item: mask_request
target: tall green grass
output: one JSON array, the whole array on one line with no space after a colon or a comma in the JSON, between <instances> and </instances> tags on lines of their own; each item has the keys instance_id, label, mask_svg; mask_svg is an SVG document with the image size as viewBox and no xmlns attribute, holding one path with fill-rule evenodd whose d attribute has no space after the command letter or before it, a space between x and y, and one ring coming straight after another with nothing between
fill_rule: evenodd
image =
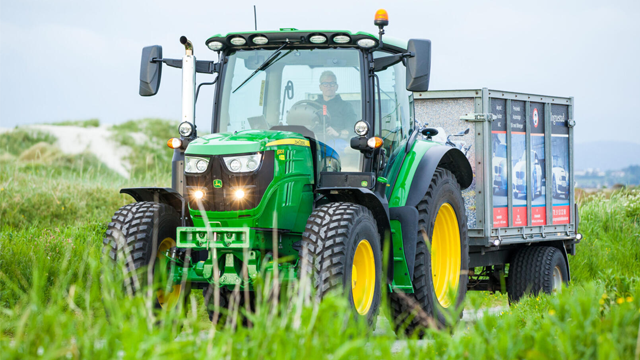
<instances>
[{"instance_id":1,"label":"tall green grass","mask_svg":"<svg viewBox=\"0 0 640 360\"><path fill-rule=\"evenodd\" d=\"M608 197L591 197L582 202L580 230L585 236L574 257L570 257L573 283L559 295L528 298L496 314L488 314L472 322L462 322L448 330L426 330L425 341L403 340L382 323L376 332L372 332L361 322L353 322L345 299L333 296L318 304L295 289L281 297L275 312L271 301L261 301L248 315L252 328L230 325L216 328L208 322L200 290L193 290L185 314L151 311L151 299L142 293L132 298L123 293L119 281L103 276L101 257L103 235L113 211L133 200L117 192L119 188L129 186L168 186L168 170L161 166L139 166L137 175L127 181L87 155L69 158L56 153L45 159L37 158L27 161L0 161L0 358L70 358L103 359L174 358L336 359L421 358L456 359L633 359L637 350L638 328L640 324L640 288L638 284L640 247L640 204L637 190L625 190ZM504 296L469 296L467 311L505 300ZM126 124L120 131L140 130L140 125ZM33 147L42 141L38 138L28 143ZM384 304L380 315L388 315ZM237 318L232 311L228 319Z\"/></svg>"}]
</instances>

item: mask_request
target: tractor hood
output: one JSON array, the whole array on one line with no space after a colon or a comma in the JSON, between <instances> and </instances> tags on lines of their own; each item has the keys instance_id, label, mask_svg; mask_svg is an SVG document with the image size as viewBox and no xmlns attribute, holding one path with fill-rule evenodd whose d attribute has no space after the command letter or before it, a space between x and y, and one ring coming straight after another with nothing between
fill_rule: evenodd
<instances>
[{"instance_id":1,"label":"tractor hood","mask_svg":"<svg viewBox=\"0 0 640 360\"><path fill-rule=\"evenodd\" d=\"M273 146L300 143L295 145L309 146L308 140L301 135L297 133L285 131L261 130L244 130L233 133L220 133L207 135L199 138L191 142L186 149L186 155L220 155L250 153L264 151Z\"/></svg>"}]
</instances>

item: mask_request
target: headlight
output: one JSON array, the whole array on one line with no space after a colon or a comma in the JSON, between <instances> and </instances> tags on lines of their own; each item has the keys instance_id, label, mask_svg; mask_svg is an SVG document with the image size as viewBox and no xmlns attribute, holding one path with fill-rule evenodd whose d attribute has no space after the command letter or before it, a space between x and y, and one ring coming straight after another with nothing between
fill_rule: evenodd
<instances>
[{"instance_id":1,"label":"headlight","mask_svg":"<svg viewBox=\"0 0 640 360\"><path fill-rule=\"evenodd\" d=\"M180 129L178 129L181 136L185 137L190 137L193 133L193 124L187 121L180 123L179 128Z\"/></svg>"},{"instance_id":2,"label":"headlight","mask_svg":"<svg viewBox=\"0 0 640 360\"><path fill-rule=\"evenodd\" d=\"M255 171L259 167L261 160L262 154L258 153L256 154L240 156L223 157L226 167L232 172L248 172Z\"/></svg>"},{"instance_id":3,"label":"headlight","mask_svg":"<svg viewBox=\"0 0 640 360\"><path fill-rule=\"evenodd\" d=\"M358 121L355 125L354 130L357 135L361 136L365 136L368 132L368 124L364 121Z\"/></svg>"},{"instance_id":4,"label":"headlight","mask_svg":"<svg viewBox=\"0 0 640 360\"><path fill-rule=\"evenodd\" d=\"M209 159L198 157L185 156L185 172L190 173L201 173L205 172L208 166Z\"/></svg>"}]
</instances>

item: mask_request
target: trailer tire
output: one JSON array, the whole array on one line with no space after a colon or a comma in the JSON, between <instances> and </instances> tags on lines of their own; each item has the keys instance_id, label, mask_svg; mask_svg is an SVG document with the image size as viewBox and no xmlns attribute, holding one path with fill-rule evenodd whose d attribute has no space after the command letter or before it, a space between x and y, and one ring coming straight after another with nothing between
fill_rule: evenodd
<instances>
[{"instance_id":1,"label":"trailer tire","mask_svg":"<svg viewBox=\"0 0 640 360\"><path fill-rule=\"evenodd\" d=\"M180 217L174 208L166 204L150 202L140 202L122 206L114 215L108 225L103 243L103 271L111 272L105 275L118 279L123 278L124 291L133 295L155 284L150 284L147 269L149 265L154 266L152 273L152 279L156 278L158 269L167 265L163 252L175 246L176 229L180 224ZM178 308L183 311L190 292L190 282L184 284L174 285L172 291L167 293L159 286L155 290L154 303L155 307L167 309Z\"/></svg>"},{"instance_id":2,"label":"trailer tire","mask_svg":"<svg viewBox=\"0 0 640 360\"><path fill-rule=\"evenodd\" d=\"M561 291L563 285L568 284L568 268L562 252L558 248L549 246L531 246L520 249L516 254L510 264L507 282L507 290L510 302L517 302L525 295L530 294L537 296L541 291L549 294L554 292Z\"/></svg>"},{"instance_id":3,"label":"trailer tire","mask_svg":"<svg viewBox=\"0 0 640 360\"><path fill-rule=\"evenodd\" d=\"M418 330L419 337L423 335L422 327L433 326L442 327L453 324L458 321L462 314L462 305L466 295L468 279L469 253L467 222L464 200L458 183L455 177L449 170L437 167L428 190L418 205L419 219L419 232L413 282L414 294L390 293L390 300L392 320L397 332L403 329L408 336ZM457 291L455 295L449 293L451 282L441 278L435 279L432 270L434 260L429 249L444 251L443 240L451 240L457 237L454 242L449 241L446 245L452 248L440 253L450 257L448 262L440 258L435 258L436 268L450 275L449 279L457 283ZM449 231L450 236L437 235L434 242L434 231L438 220L438 232ZM449 222L452 227L448 227L439 221Z\"/></svg>"},{"instance_id":4,"label":"trailer tire","mask_svg":"<svg viewBox=\"0 0 640 360\"><path fill-rule=\"evenodd\" d=\"M365 318L369 326L373 325L378 313L381 297L381 287L383 280L381 243L376 222L370 210L360 205L344 202L336 202L323 205L315 209L309 218L303 235L300 253L303 276L311 276L318 301L331 292L346 293L357 318Z\"/></svg>"}]
</instances>

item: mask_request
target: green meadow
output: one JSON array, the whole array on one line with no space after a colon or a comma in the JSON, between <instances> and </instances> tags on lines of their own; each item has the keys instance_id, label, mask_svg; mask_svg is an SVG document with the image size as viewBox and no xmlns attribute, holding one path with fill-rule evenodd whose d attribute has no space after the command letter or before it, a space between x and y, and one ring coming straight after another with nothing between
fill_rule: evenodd
<instances>
[{"instance_id":1,"label":"green meadow","mask_svg":"<svg viewBox=\"0 0 640 360\"><path fill-rule=\"evenodd\" d=\"M597 194L580 198L580 231L584 237L570 261L572 282L558 294L530 297L509 306L505 294L469 293L464 310L472 312L482 308L500 306L500 310L469 321L462 321L446 329L427 329L423 340L396 335L385 321L380 321L375 332L353 319L344 299L336 294L319 303L304 295L310 289L302 282L283 290L279 298L259 297L255 308L232 307L218 327L210 323L203 305L201 290L192 290L184 313L152 310L150 292L129 297L117 280L103 274L101 256L103 235L113 212L133 199L119 193L119 188L139 186L170 186L170 161L172 154L165 141L176 133L177 122L155 119L128 122L112 128L112 137L119 143L133 148L129 157L131 176L128 180L108 168L91 154L65 155L55 145L56 139L47 134L20 128L0 135L0 359L145 359L149 358L286 359L638 359L640 355L640 189L625 189L609 194ZM146 141L140 144L131 133L145 133ZM382 304L380 317L389 317L386 305ZM87 124L73 122L75 126L96 126L97 119Z\"/></svg>"}]
</instances>

